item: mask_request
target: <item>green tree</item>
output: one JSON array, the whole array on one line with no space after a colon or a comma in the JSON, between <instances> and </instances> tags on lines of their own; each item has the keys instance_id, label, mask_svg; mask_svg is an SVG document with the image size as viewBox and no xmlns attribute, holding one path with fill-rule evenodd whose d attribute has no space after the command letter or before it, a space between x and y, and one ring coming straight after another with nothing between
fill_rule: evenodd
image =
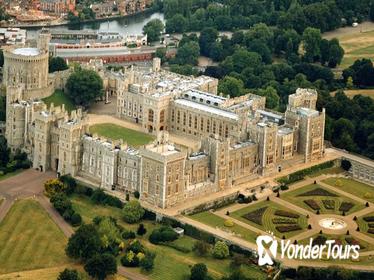
<instances>
[{"instance_id":1,"label":"green tree","mask_svg":"<svg viewBox=\"0 0 374 280\"><path fill-rule=\"evenodd\" d=\"M220 259L224 259L228 257L229 255L229 249L226 243L222 241L217 241L214 246L212 253L215 258Z\"/></svg>"},{"instance_id":2,"label":"green tree","mask_svg":"<svg viewBox=\"0 0 374 280\"><path fill-rule=\"evenodd\" d=\"M302 37L304 49L305 52L304 57L305 61L309 62L313 62L319 59L320 55L320 44L322 39L320 30L315 28L314 28L309 27L304 30Z\"/></svg>"},{"instance_id":3,"label":"green tree","mask_svg":"<svg viewBox=\"0 0 374 280\"><path fill-rule=\"evenodd\" d=\"M66 187L59 179L50 179L44 183L44 187L46 195L50 197L58 193L62 193L66 191L67 188Z\"/></svg>"},{"instance_id":4,"label":"green tree","mask_svg":"<svg viewBox=\"0 0 374 280\"><path fill-rule=\"evenodd\" d=\"M73 269L65 269L64 271L60 272L59 276L58 276L57 280L79 280L82 278L79 275L77 270Z\"/></svg>"},{"instance_id":5,"label":"green tree","mask_svg":"<svg viewBox=\"0 0 374 280\"><path fill-rule=\"evenodd\" d=\"M148 271L152 270L154 266L154 260L156 256L153 252L149 252L148 250L143 258L140 259L139 264L139 265L143 270Z\"/></svg>"},{"instance_id":6,"label":"green tree","mask_svg":"<svg viewBox=\"0 0 374 280\"><path fill-rule=\"evenodd\" d=\"M128 223L135 223L141 220L144 215L145 211L140 204L138 200L132 200L125 204L122 211L124 220Z\"/></svg>"},{"instance_id":7,"label":"green tree","mask_svg":"<svg viewBox=\"0 0 374 280\"><path fill-rule=\"evenodd\" d=\"M199 39L199 43L201 52L201 54L205 56L209 56L212 44L218 39L218 31L214 28L210 27L206 27L208 28L205 28L201 31Z\"/></svg>"},{"instance_id":8,"label":"green tree","mask_svg":"<svg viewBox=\"0 0 374 280\"><path fill-rule=\"evenodd\" d=\"M58 71L62 71L68 69L68 67L64 59L60 57L50 57L49 60L49 73L52 73Z\"/></svg>"},{"instance_id":9,"label":"green tree","mask_svg":"<svg viewBox=\"0 0 374 280\"><path fill-rule=\"evenodd\" d=\"M226 95L230 95L231 97L235 97L243 95L244 91L244 85L242 81L233 77L227 76L224 79L219 81L218 90L220 93L224 93Z\"/></svg>"},{"instance_id":10,"label":"green tree","mask_svg":"<svg viewBox=\"0 0 374 280\"><path fill-rule=\"evenodd\" d=\"M0 49L0 67L3 67L4 63L4 56L3 51L4 50Z\"/></svg>"},{"instance_id":11,"label":"green tree","mask_svg":"<svg viewBox=\"0 0 374 280\"><path fill-rule=\"evenodd\" d=\"M179 47L176 55L176 59L177 63L182 65L186 64L197 65L199 56L200 54L200 48L198 43L194 41L189 41L191 42L186 43L181 47Z\"/></svg>"},{"instance_id":12,"label":"green tree","mask_svg":"<svg viewBox=\"0 0 374 280\"><path fill-rule=\"evenodd\" d=\"M91 224L87 224L89 225L84 225L80 226L76 232L70 237L66 249L66 254L70 257L74 259L82 259L84 262L101 252L102 248L102 244L100 236L95 226Z\"/></svg>"},{"instance_id":13,"label":"green tree","mask_svg":"<svg viewBox=\"0 0 374 280\"><path fill-rule=\"evenodd\" d=\"M164 25L162 21L158 19L154 19L150 21L143 27L143 33L148 36L147 37L149 42L153 42L158 41L160 40L160 36L164 29Z\"/></svg>"},{"instance_id":14,"label":"green tree","mask_svg":"<svg viewBox=\"0 0 374 280\"><path fill-rule=\"evenodd\" d=\"M85 265L84 268L87 273L92 277L97 279L102 280L106 279L107 276L116 274L117 272L117 263L115 257L112 255L107 253L103 253L105 254L96 255L89 259Z\"/></svg>"},{"instance_id":15,"label":"green tree","mask_svg":"<svg viewBox=\"0 0 374 280\"><path fill-rule=\"evenodd\" d=\"M205 280L207 276L207 272L208 272L206 265L203 263L196 263L191 269L191 271L190 280Z\"/></svg>"},{"instance_id":16,"label":"green tree","mask_svg":"<svg viewBox=\"0 0 374 280\"><path fill-rule=\"evenodd\" d=\"M6 166L10 159L10 148L8 148L7 143L7 142L6 138L2 135L0 135L0 167L2 167Z\"/></svg>"},{"instance_id":17,"label":"green tree","mask_svg":"<svg viewBox=\"0 0 374 280\"><path fill-rule=\"evenodd\" d=\"M344 50L340 45L338 39L334 38L329 43L329 53L328 66L333 68L340 64L343 58L344 54Z\"/></svg>"},{"instance_id":18,"label":"green tree","mask_svg":"<svg viewBox=\"0 0 374 280\"><path fill-rule=\"evenodd\" d=\"M98 98L103 97L103 82L101 78L95 71L91 70L82 69L78 68L68 78L66 86L68 95L73 101L76 105L80 105L86 107L92 102Z\"/></svg>"},{"instance_id":19,"label":"green tree","mask_svg":"<svg viewBox=\"0 0 374 280\"><path fill-rule=\"evenodd\" d=\"M199 240L197 240L194 245L193 249L196 254L200 256L204 256L209 252L210 246L206 242Z\"/></svg>"},{"instance_id":20,"label":"green tree","mask_svg":"<svg viewBox=\"0 0 374 280\"><path fill-rule=\"evenodd\" d=\"M157 48L155 54L155 56L161 59L161 62L162 64L166 62L167 60L166 53L167 55L167 49L165 48Z\"/></svg>"},{"instance_id":21,"label":"green tree","mask_svg":"<svg viewBox=\"0 0 374 280\"><path fill-rule=\"evenodd\" d=\"M262 89L258 90L258 94L261 96L267 97L266 98L266 107L270 109L276 109L279 105L280 98L278 94L277 93L276 89L270 86L269 85L266 89Z\"/></svg>"},{"instance_id":22,"label":"green tree","mask_svg":"<svg viewBox=\"0 0 374 280\"><path fill-rule=\"evenodd\" d=\"M165 28L167 33L183 33L185 30L187 26L187 21L185 17L182 16L184 15L179 14L175 14L173 17L167 20L166 26Z\"/></svg>"},{"instance_id":23,"label":"green tree","mask_svg":"<svg viewBox=\"0 0 374 280\"><path fill-rule=\"evenodd\" d=\"M98 222L97 230L101 238L101 241L104 247L114 246L115 244L119 244L121 240L121 233L114 219L110 217L103 217L104 218L101 218L99 224Z\"/></svg>"}]
</instances>

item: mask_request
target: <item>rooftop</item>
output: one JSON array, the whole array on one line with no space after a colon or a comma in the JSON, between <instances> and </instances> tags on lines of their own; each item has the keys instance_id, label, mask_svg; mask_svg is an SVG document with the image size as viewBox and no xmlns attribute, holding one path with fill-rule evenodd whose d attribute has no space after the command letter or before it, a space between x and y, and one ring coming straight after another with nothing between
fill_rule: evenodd
<instances>
[{"instance_id":1,"label":"rooftop","mask_svg":"<svg viewBox=\"0 0 374 280\"><path fill-rule=\"evenodd\" d=\"M175 103L178 104L202 111L210 113L217 115L234 120L238 120L238 115L234 113L217 108L198 103L190 101L191 100L182 99L179 99L175 100Z\"/></svg>"},{"instance_id":2,"label":"rooftop","mask_svg":"<svg viewBox=\"0 0 374 280\"><path fill-rule=\"evenodd\" d=\"M36 56L40 54L40 53L39 49L35 48L17 48L17 49L12 50L13 54L25 56Z\"/></svg>"}]
</instances>

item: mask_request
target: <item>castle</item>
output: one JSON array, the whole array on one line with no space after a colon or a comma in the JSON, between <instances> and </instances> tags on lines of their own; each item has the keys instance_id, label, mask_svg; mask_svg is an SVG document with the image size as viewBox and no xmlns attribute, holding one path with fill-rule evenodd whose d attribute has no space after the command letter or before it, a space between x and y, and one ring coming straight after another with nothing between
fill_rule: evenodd
<instances>
[{"instance_id":1,"label":"castle","mask_svg":"<svg viewBox=\"0 0 374 280\"><path fill-rule=\"evenodd\" d=\"M317 160L324 156L324 141L325 111L316 111L317 91L309 89L299 89L289 97L289 103L285 113L274 112L265 109L265 98L252 94L231 98L217 94L218 80L206 76L188 77L162 70L159 59L155 58L151 68L129 67L117 72L106 70L97 60L82 66L97 70L104 81L107 96L117 96L116 112L117 118L136 123L143 132L155 135L156 141L137 149L126 144L90 135L86 114L80 110L69 113L62 107L47 106L39 99L51 94L55 88L63 88L70 71L57 74L48 74L48 34L41 34L37 48L12 48L4 52L4 84L7 89L7 113L6 136L11 150L24 149L33 163L33 167L41 171L54 170L61 175L68 174L88 180L104 188L132 193L138 191L141 195L140 199L158 207L167 208L192 198L220 191L248 181L254 178L278 172L286 165ZM198 148L185 147L169 141L169 133L198 141Z\"/></svg>"}]
</instances>

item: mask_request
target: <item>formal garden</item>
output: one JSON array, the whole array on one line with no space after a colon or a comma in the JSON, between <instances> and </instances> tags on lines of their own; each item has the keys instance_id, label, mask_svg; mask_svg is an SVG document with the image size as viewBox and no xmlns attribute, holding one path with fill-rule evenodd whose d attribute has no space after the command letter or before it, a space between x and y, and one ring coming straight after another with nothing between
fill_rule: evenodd
<instances>
[{"instance_id":1,"label":"formal garden","mask_svg":"<svg viewBox=\"0 0 374 280\"><path fill-rule=\"evenodd\" d=\"M357 201L353 199L326 188L318 184L311 184L286 193L282 195L282 199L286 200L300 207L318 214L335 214L344 216L355 212L365 208L365 204Z\"/></svg>"},{"instance_id":2,"label":"formal garden","mask_svg":"<svg viewBox=\"0 0 374 280\"><path fill-rule=\"evenodd\" d=\"M276 236L288 238L299 233L307 228L308 225L306 216L299 214L284 207L277 203L270 201L263 201L253 205L243 208L229 214L229 216L233 218L258 228L264 231L272 231Z\"/></svg>"}]
</instances>

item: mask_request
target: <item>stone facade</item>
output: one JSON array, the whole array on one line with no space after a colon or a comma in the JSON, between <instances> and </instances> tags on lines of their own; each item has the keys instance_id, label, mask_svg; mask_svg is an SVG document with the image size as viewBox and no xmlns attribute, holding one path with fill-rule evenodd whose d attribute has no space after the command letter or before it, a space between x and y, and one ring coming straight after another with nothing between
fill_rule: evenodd
<instances>
[{"instance_id":1,"label":"stone facade","mask_svg":"<svg viewBox=\"0 0 374 280\"><path fill-rule=\"evenodd\" d=\"M157 207L166 208L203 195L221 191L263 175L273 174L281 170L283 164L298 159L308 163L324 156L324 137L325 111L320 112L316 110L317 91L299 88L295 94L289 96L289 105L285 113L273 112L265 109L265 98L251 94L235 98L230 98L217 94L217 80L209 77L188 77L161 70L159 59L155 59L152 68L141 68L129 67L117 72L106 70L101 61L95 60L81 66L97 71L104 81L107 97L117 95L117 117L138 123L140 129L157 137L151 144L135 149L123 143L90 135L85 114L79 110L68 114L62 106L46 108L45 104L29 94L27 80L17 86L12 82L13 76L7 74L6 84L8 97L6 135L10 148L27 150L34 167L42 171L53 169L61 175L68 174L86 179L106 189L129 193L139 192L142 200ZM177 146L169 140L169 132L187 138L194 138L199 144L196 148ZM49 77L51 88L63 87L69 71ZM35 53L41 54L45 42L41 41ZM21 54L22 64L28 65L30 61ZM15 58L5 57L8 68ZM42 89L45 84L41 82L36 89Z\"/></svg>"}]
</instances>

